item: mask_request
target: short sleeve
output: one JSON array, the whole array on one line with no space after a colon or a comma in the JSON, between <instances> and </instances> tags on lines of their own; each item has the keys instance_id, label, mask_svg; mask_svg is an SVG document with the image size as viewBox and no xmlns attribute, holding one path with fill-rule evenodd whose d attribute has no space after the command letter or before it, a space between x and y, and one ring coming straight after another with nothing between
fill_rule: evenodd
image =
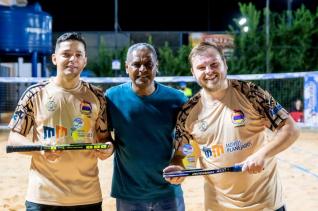
<instances>
[{"instance_id":1,"label":"short sleeve","mask_svg":"<svg viewBox=\"0 0 318 211\"><path fill-rule=\"evenodd\" d=\"M18 104L13 115L9 124L9 128L13 129L12 130L12 131L17 132L24 136L26 136L30 131L30 130L34 124L34 104L33 99L36 94L36 89L34 88L28 88L22 96L18 103Z\"/></svg>"},{"instance_id":2,"label":"short sleeve","mask_svg":"<svg viewBox=\"0 0 318 211\"><path fill-rule=\"evenodd\" d=\"M235 87L243 93L252 104L253 106L256 110L261 116L261 117L265 119L265 126L271 130L273 131L277 128L281 126L288 117L289 113L274 99L270 93L251 82L238 81L234 82L232 80L234 87Z\"/></svg>"},{"instance_id":3,"label":"short sleeve","mask_svg":"<svg viewBox=\"0 0 318 211\"><path fill-rule=\"evenodd\" d=\"M107 112L106 108L107 108L106 100L103 93L99 88L95 87L93 89L95 94L98 99L99 103L99 111L95 126L96 134L98 141L104 140L109 135L108 130L108 123Z\"/></svg>"},{"instance_id":4,"label":"short sleeve","mask_svg":"<svg viewBox=\"0 0 318 211\"><path fill-rule=\"evenodd\" d=\"M187 118L188 118L189 114L194 106L196 105L200 98L200 94L199 93L193 97L185 104L182 107L178 114L177 118L175 136L175 151L177 155L184 156L183 153L183 149L185 144L190 144L190 142L193 138L191 134L188 131L185 126Z\"/></svg>"}]
</instances>

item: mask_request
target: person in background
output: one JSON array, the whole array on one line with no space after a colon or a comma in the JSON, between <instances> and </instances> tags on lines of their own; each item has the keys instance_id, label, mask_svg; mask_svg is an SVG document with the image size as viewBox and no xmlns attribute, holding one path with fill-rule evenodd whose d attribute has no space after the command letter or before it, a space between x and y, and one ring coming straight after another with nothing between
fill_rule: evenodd
<instances>
[{"instance_id":1,"label":"person in background","mask_svg":"<svg viewBox=\"0 0 318 211\"><path fill-rule=\"evenodd\" d=\"M179 86L180 84L180 89L184 94L185 96L189 98L192 97L193 93L192 94L192 89L188 87L187 88L187 83L185 82L180 82Z\"/></svg>"},{"instance_id":2,"label":"person in background","mask_svg":"<svg viewBox=\"0 0 318 211\"><path fill-rule=\"evenodd\" d=\"M193 48L189 56L192 74L202 89L184 105L177 118L176 135L177 151L182 151L185 144L192 140L198 143L201 153L199 161L202 168L214 169L236 165L242 167L242 172L230 172L205 176L204 192L205 196L205 211L252 211L269 210L284 211L285 209L282 193L282 185L278 175L278 169L275 156L292 145L299 136L299 131L295 126L295 122L285 109L266 91L251 82L227 79L227 72L228 68L222 50L214 43L202 42ZM270 130L276 133L268 136Z\"/></svg>"},{"instance_id":3,"label":"person in background","mask_svg":"<svg viewBox=\"0 0 318 211\"><path fill-rule=\"evenodd\" d=\"M57 68L57 75L49 80L30 86L24 93L19 101L9 126L11 130L8 141L8 145L25 145L42 144L47 145L81 143L92 143L111 141L107 128L106 103L102 90L90 84L80 80L80 75L87 63L86 46L85 39L77 32L68 32L60 36L56 42L55 52L52 56L52 62ZM97 164L98 158L104 160L112 154L113 148L111 143L110 149L104 150L88 150L24 152L31 157L31 163L26 201L26 211L47 211L51 210L62 211L81 211L102 210L102 195L99 181ZM26 137L30 132L33 136L31 141Z\"/></svg>"},{"instance_id":4,"label":"person in background","mask_svg":"<svg viewBox=\"0 0 318 211\"><path fill-rule=\"evenodd\" d=\"M185 211L183 195L180 185L171 185L162 177L162 171L169 163L178 164L182 163L181 158L176 155L172 159L173 151L173 138L177 115L182 106L187 100L183 93L176 89L166 86L155 81L156 74L158 70L158 60L156 51L152 45L145 43L138 43L133 45L128 49L125 67L131 81L108 89L105 94L107 102L110 125L115 137L114 141L116 148L114 158L114 168L112 180L111 196L116 198L116 203L117 211L137 210L148 211Z\"/></svg>"},{"instance_id":5,"label":"person in background","mask_svg":"<svg viewBox=\"0 0 318 211\"><path fill-rule=\"evenodd\" d=\"M297 99L294 103L294 107L292 111L291 110L290 114L292 117L296 122L304 122L304 116L302 102L300 99Z\"/></svg>"}]
</instances>

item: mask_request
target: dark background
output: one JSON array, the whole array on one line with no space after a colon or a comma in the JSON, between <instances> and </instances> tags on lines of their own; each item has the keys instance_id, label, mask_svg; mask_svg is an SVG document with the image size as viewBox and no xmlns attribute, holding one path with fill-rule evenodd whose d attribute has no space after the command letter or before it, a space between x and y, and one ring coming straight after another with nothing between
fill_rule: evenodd
<instances>
[{"instance_id":1,"label":"dark background","mask_svg":"<svg viewBox=\"0 0 318 211\"><path fill-rule=\"evenodd\" d=\"M266 0L186 0L118 0L118 22L120 27L119 31L223 31L228 29L228 25L233 23L233 18L237 18L240 16L238 2L247 3L252 2L258 10L266 7ZM57 32L74 30L75 31L114 31L114 10L115 0L91 0L87 1L81 0L28 0L29 4L39 1L43 11L48 12L53 18L53 31ZM316 10L318 4L318 0L292 0L292 9L298 9L302 3L312 11ZM287 0L270 0L270 9L277 12L282 11L287 9Z\"/></svg>"}]
</instances>

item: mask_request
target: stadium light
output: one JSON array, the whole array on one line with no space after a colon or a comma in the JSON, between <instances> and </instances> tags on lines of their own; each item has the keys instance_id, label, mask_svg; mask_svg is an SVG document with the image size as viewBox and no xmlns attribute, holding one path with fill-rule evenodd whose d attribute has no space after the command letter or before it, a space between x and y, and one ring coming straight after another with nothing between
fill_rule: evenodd
<instances>
[{"instance_id":1,"label":"stadium light","mask_svg":"<svg viewBox=\"0 0 318 211\"><path fill-rule=\"evenodd\" d=\"M242 26L247 23L247 19L244 17L242 18L238 21L238 23L241 27Z\"/></svg>"},{"instance_id":2,"label":"stadium light","mask_svg":"<svg viewBox=\"0 0 318 211\"><path fill-rule=\"evenodd\" d=\"M248 32L249 31L249 27L248 26L244 26L243 28L243 32Z\"/></svg>"},{"instance_id":3,"label":"stadium light","mask_svg":"<svg viewBox=\"0 0 318 211\"><path fill-rule=\"evenodd\" d=\"M248 22L247 18L243 17L239 19L238 22L237 22L241 30L241 31L245 32L245 33L249 31L249 28L247 22L248 24Z\"/></svg>"}]
</instances>

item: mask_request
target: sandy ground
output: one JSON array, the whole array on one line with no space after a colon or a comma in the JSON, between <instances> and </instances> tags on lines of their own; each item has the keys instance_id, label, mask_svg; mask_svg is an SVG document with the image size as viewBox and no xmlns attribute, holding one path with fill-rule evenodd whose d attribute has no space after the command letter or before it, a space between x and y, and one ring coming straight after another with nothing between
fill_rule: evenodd
<instances>
[{"instance_id":1,"label":"sandy ground","mask_svg":"<svg viewBox=\"0 0 318 211\"><path fill-rule=\"evenodd\" d=\"M318 133L303 131L298 141L290 148L279 155L279 163L280 175L283 181L284 192L284 196L287 205L288 211L297 211L318 210ZM1 131L0 136L0 211L8 211L6 210L14 211L25 210L24 203L24 198L26 190L28 177L28 171L30 160L27 156L20 155L16 153L5 154L5 144L7 133ZM203 190L202 177L189 177L183 184L183 188L185 195L186 211L198 211L203 210ZM112 171L112 159L100 162L100 175L104 198L103 203L103 210L111 211L115 210L115 200L109 196Z\"/></svg>"}]
</instances>

